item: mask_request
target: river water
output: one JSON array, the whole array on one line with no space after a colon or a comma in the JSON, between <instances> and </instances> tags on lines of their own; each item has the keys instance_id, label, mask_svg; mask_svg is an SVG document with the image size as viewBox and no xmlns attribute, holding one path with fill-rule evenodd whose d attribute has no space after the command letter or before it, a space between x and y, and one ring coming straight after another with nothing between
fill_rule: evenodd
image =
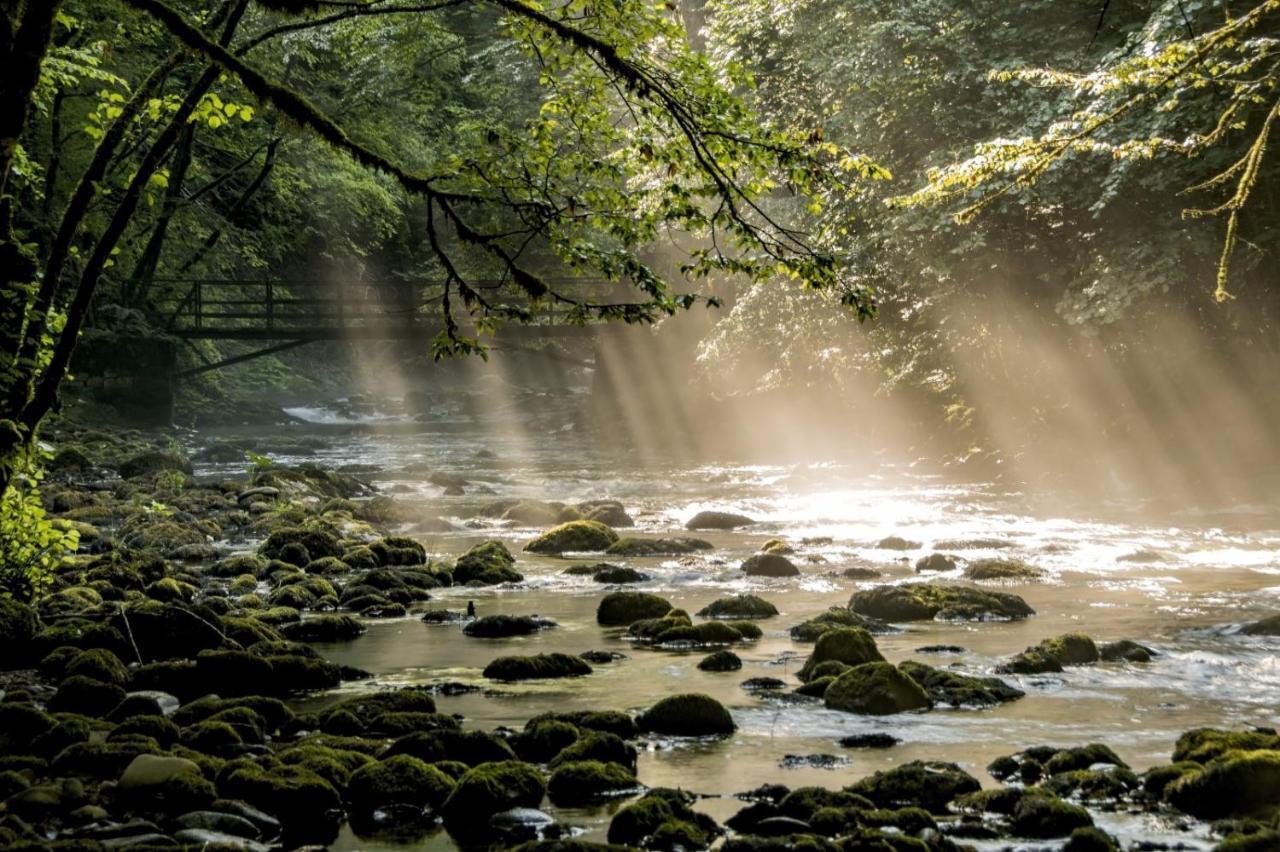
<instances>
[{"instance_id":1,"label":"river water","mask_svg":"<svg viewBox=\"0 0 1280 852\"><path fill-rule=\"evenodd\" d=\"M427 607L460 609L473 600L479 613L535 614L554 619L561 627L529 637L498 640L468 639L457 625L425 625L418 616L368 622L368 633L351 643L317 646L328 658L373 672L375 680L345 685L344 691L448 681L482 684L485 690L437 699L442 712L461 713L476 728L519 727L534 714L575 709L641 710L667 694L705 691L729 706L739 731L723 742L652 742L641 752L638 775L645 786L678 786L709 796L698 806L722 820L743 804L730 796L763 784L842 786L878 769L916 759L955 761L990 786L984 767L994 758L1037 744L1107 743L1136 770L1168 761L1177 735L1196 726L1280 725L1280 642L1233 635L1233 626L1280 610L1280 520L1269 510L1248 506L1210 513L1165 511L1158 524L1095 508L1048 512L1030 495L980 482L962 482L901 466L816 460L800 465L640 463L598 448L553 406L525 406L518 431L510 428L515 411L430 417L422 422L381 413L359 417L316 407L290 411L311 422L273 435L279 461L363 466L369 480L410 507L414 517L448 519L455 530L412 535L440 558L452 558L480 540L499 538L515 552L526 582L510 587L443 589ZM1022 622L967 624L927 622L875 639L890 662L911 658L973 674L989 675L1001 659L1052 635L1081 630L1098 640L1135 639L1160 652L1149 664L1107 663L1033 677L1005 676L1028 693L1020 700L986 710L944 710L877 718L825 710L819 702L748 693L739 684L751 677L793 678L810 647L790 640L787 629L873 583L914 581L913 562L941 539L1000 538L1011 548L961 551L963 557L1017 556L1047 571L1047 580L1001 587L1023 596L1038 613ZM637 648L594 622L595 607L607 589L590 578L564 575L567 566L600 557L548 558L518 552L540 530L475 520L480 505L499 496L559 500L618 499L636 520L636 535L683 534L684 521L702 508L741 512L759 523L735 532L699 533L716 547L695 557L614 559L653 576L639 586L693 613L717 597L750 591L776 604L782 615L762 622L764 639L736 649L745 666L735 673L702 673L695 666L705 653ZM575 654L594 649L622 651L628 657L582 678L512 685L485 683L479 672L495 656L558 651ZM1175 841L1193 849L1211 846L1204 825L1101 812L1096 822L1123 837ZM797 543L798 579L745 578L738 565L770 538ZM407 843L356 837L344 828L339 849L453 848L443 831ZM614 805L556 813L601 840ZM837 745L841 736L886 731L903 741L885 750L849 750ZM448 497L427 479L432 473L460 474L473 483L466 496ZM783 768L787 755L837 755L835 768ZM891 534L922 543L917 551L881 551L874 543ZM859 565L884 572L878 580L846 580L840 572ZM922 655L916 648L941 644L962 646L964 652ZM228 469L205 465L198 473L226 473ZM830 539L829 543L801 545L803 539Z\"/></svg>"}]
</instances>

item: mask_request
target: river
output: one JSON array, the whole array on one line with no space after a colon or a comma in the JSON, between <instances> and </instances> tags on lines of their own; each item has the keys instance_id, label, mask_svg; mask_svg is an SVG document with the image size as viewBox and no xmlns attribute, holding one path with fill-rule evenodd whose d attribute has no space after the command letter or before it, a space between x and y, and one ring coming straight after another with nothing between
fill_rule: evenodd
<instances>
[{"instance_id":1,"label":"river","mask_svg":"<svg viewBox=\"0 0 1280 852\"><path fill-rule=\"evenodd\" d=\"M1280 725L1280 657L1275 638L1234 636L1232 626L1280 610L1280 520L1259 507L1234 507L1228 512L1167 512L1158 525L1116 508L1048 512L1034 496L984 482L966 482L902 465L816 460L802 465L642 463L597 447L554 406L526 406L513 432L511 409L485 417L456 413L417 420L392 414L296 408L289 413L308 421L280 431L278 461L359 467L370 481L411 508L413 517L450 520L452 531L414 534L438 558L451 558L479 541L497 537L517 553L525 582L511 587L442 589L427 607L460 609L473 600L479 613L535 614L554 619L560 628L518 639L484 640L465 637L458 625L425 625L418 616L368 622L368 633L353 642L317 646L329 659L373 672L375 680L348 684L344 691L449 681L482 684L484 690L438 698L441 711L464 714L468 727L518 727L538 713L584 708L638 710L671 693L705 691L729 706L739 731L723 742L651 742L641 752L637 776L648 786L679 786L708 796L698 806L722 821L742 805L730 795L764 784L842 786L875 770L914 759L952 760L991 786L985 767L994 758L1037 744L1107 743L1136 770L1167 762L1178 734L1196 726L1242 727ZM793 678L811 646L791 641L787 629L874 583L918 580L912 564L939 540L1002 539L1009 548L964 550L962 557L1015 556L1047 571L1046 580L1003 587L1024 597L1037 613L1024 621L999 623L917 623L875 641L891 663L911 658L973 674L989 675L1000 660L1050 636L1077 630L1100 640L1135 639L1160 652L1150 664L1107 663L1030 677L1005 676L1028 694L1021 700L984 710L943 710L876 718L826 710L816 701L748 693L739 684L754 676ZM732 673L702 673L695 665L707 653L638 648L595 623L595 607L607 589L588 577L564 575L566 566L599 557L548 558L518 552L540 530L475 520L480 505L499 496L568 501L609 498L623 502L641 535L674 534L699 509L719 509L745 513L758 523L734 532L698 533L716 548L694 557L614 559L652 575L640 586L693 613L717 597L750 591L774 603L782 615L762 622L764 639L736 649L745 667ZM488 684L479 671L500 654L617 650L628 656L583 678L511 685ZM1121 836L1211 847L1206 827L1187 820L1167 824L1147 816L1094 813L1100 826ZM772 537L795 543L802 576L788 579L745 578L738 565ZM444 831L408 842L356 837L344 827L337 849L453 848ZM551 812L600 840L617 803L595 809ZM882 751L841 749L841 736L885 731L903 742ZM431 474L459 474L471 483L465 496L444 496ZM832 768L782 766L787 756L836 755ZM875 543L892 534L921 544L908 551L878 549ZM847 580L840 572L859 565L883 572L877 580ZM964 651L920 654L917 648L953 644ZM197 473L224 475L235 466L205 465ZM309 698L310 705L334 700L330 695Z\"/></svg>"}]
</instances>

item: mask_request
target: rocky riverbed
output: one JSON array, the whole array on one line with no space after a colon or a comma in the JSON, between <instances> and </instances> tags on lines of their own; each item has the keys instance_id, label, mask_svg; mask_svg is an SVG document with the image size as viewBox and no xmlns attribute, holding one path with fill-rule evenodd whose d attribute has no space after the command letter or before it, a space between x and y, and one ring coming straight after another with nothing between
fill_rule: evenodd
<instances>
[{"instance_id":1,"label":"rocky riverbed","mask_svg":"<svg viewBox=\"0 0 1280 852\"><path fill-rule=\"evenodd\" d=\"M170 439L62 425L42 497L59 524L80 534L80 551L33 604L1 601L0 844L8 848L494 848L573 849L599 843L650 849L1144 849L1280 849L1280 738L1275 734L1277 627L1267 572L1277 545L1269 535L1207 527L1189 533L1026 518L929 483L930 512L879 485L840 505L780 500L773 470L659 472L629 491L620 480L511 464L502 452L454 441L440 458L405 458L410 442L304 435ZM1228 564L1209 576L1178 567L1217 559ZM860 499L880 509L875 521L855 521Z\"/></svg>"}]
</instances>

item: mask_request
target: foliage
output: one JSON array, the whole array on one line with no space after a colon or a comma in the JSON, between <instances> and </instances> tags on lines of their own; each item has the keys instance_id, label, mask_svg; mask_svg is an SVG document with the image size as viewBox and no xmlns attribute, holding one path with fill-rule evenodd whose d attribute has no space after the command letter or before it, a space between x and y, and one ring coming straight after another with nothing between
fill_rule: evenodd
<instances>
[{"instance_id":1,"label":"foliage","mask_svg":"<svg viewBox=\"0 0 1280 852\"><path fill-rule=\"evenodd\" d=\"M79 536L74 529L58 529L47 517L38 493L39 477L34 465L28 465L24 472L12 480L12 484L0 497L0 596L29 601L39 596L52 583L54 572L78 546Z\"/></svg>"}]
</instances>

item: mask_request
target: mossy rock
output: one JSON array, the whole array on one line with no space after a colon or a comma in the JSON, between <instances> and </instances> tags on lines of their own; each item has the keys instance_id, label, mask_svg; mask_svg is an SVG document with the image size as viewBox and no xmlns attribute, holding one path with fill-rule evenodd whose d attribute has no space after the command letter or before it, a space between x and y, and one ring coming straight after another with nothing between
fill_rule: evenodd
<instances>
[{"instance_id":1,"label":"mossy rock","mask_svg":"<svg viewBox=\"0 0 1280 852\"><path fill-rule=\"evenodd\" d=\"M379 716L388 713L409 712L434 714L437 708L433 696L424 689L406 688L353 696L345 699L321 712L320 719L322 723L327 717L339 713L349 713L359 720L362 725L367 725Z\"/></svg>"},{"instance_id":2,"label":"mossy rock","mask_svg":"<svg viewBox=\"0 0 1280 852\"><path fill-rule=\"evenodd\" d=\"M1201 772L1187 774L1169 784L1164 791L1164 799L1180 810L1202 819L1218 819L1230 816L1271 817L1280 812L1280 751L1268 749L1228 751L1210 761Z\"/></svg>"},{"instance_id":3,"label":"mossy rock","mask_svg":"<svg viewBox=\"0 0 1280 852\"><path fill-rule=\"evenodd\" d=\"M1232 731L1209 728L1196 728L1183 733L1177 740L1172 757L1173 762L1192 761L1199 763L1206 763L1230 751L1267 749L1280 750L1280 736L1272 732L1252 731Z\"/></svg>"},{"instance_id":4,"label":"mossy rock","mask_svg":"<svg viewBox=\"0 0 1280 852\"><path fill-rule=\"evenodd\" d=\"M82 676L123 687L129 683L130 675L120 658L109 650L101 648L94 648L76 653L67 664L63 672L64 676Z\"/></svg>"},{"instance_id":5,"label":"mossy rock","mask_svg":"<svg viewBox=\"0 0 1280 852\"><path fill-rule=\"evenodd\" d=\"M295 623L284 625L281 630L282 634L290 640L301 642L322 642L326 643L350 641L356 639L367 631L366 627L352 616L341 614L325 614L307 618Z\"/></svg>"},{"instance_id":6,"label":"mossy rock","mask_svg":"<svg viewBox=\"0 0 1280 852\"><path fill-rule=\"evenodd\" d=\"M673 609L671 604L663 598L649 593L630 591L619 591L606 594L597 607L597 623L602 626L627 626L642 619L661 618Z\"/></svg>"},{"instance_id":7,"label":"mossy rock","mask_svg":"<svg viewBox=\"0 0 1280 852\"><path fill-rule=\"evenodd\" d=\"M791 555L795 553L795 548L783 539L770 539L763 544L759 550L763 553L775 553L781 555Z\"/></svg>"},{"instance_id":8,"label":"mossy rock","mask_svg":"<svg viewBox=\"0 0 1280 852\"><path fill-rule=\"evenodd\" d=\"M883 661L883 657L878 650L874 639L867 630L856 627L833 629L822 634L818 639L808 659L798 674L800 681L807 681L813 668L819 664L828 661L837 661L850 666Z\"/></svg>"},{"instance_id":9,"label":"mossy rock","mask_svg":"<svg viewBox=\"0 0 1280 852\"><path fill-rule=\"evenodd\" d=\"M203 775L197 763L180 757L143 754L134 758L124 769L115 788L115 799L123 805L177 814L207 806L215 799L215 788Z\"/></svg>"},{"instance_id":10,"label":"mossy rock","mask_svg":"<svg viewBox=\"0 0 1280 852\"><path fill-rule=\"evenodd\" d=\"M591 667L580 658L560 653L552 653L529 656L507 656L496 659L487 665L483 671L483 676L489 679L503 681L514 681L585 676L593 672Z\"/></svg>"},{"instance_id":11,"label":"mossy rock","mask_svg":"<svg viewBox=\"0 0 1280 852\"><path fill-rule=\"evenodd\" d=\"M539 719L535 718L526 723L524 729L510 738L509 743L519 758L528 762L545 763L559 755L563 750L577 741L581 733L577 726L559 719Z\"/></svg>"},{"instance_id":12,"label":"mossy rock","mask_svg":"<svg viewBox=\"0 0 1280 852\"><path fill-rule=\"evenodd\" d=\"M50 710L54 712L68 712L101 718L108 714L125 699L125 691L118 685L82 675L74 675L64 679L48 703Z\"/></svg>"},{"instance_id":13,"label":"mossy rock","mask_svg":"<svg viewBox=\"0 0 1280 852\"><path fill-rule=\"evenodd\" d=\"M279 529L271 533L259 548L259 554L268 559L283 559L286 545L299 545L305 552L304 564L312 560L327 557L341 557L343 552L339 536L331 530L318 526L296 526Z\"/></svg>"},{"instance_id":14,"label":"mossy rock","mask_svg":"<svg viewBox=\"0 0 1280 852\"><path fill-rule=\"evenodd\" d=\"M741 594L731 597L718 599L705 607L697 613L700 617L728 619L762 619L779 615L775 605L753 594Z\"/></svg>"},{"instance_id":15,"label":"mossy rock","mask_svg":"<svg viewBox=\"0 0 1280 852\"><path fill-rule=\"evenodd\" d=\"M348 574L353 570L352 566L338 558L330 556L312 560L303 566L305 571L310 574L317 574L329 576Z\"/></svg>"},{"instance_id":16,"label":"mossy rock","mask_svg":"<svg viewBox=\"0 0 1280 852\"><path fill-rule=\"evenodd\" d=\"M590 760L563 763L552 772L547 785L548 794L552 803L561 807L575 807L630 793L638 787L639 783L634 775L628 769L615 763L605 763Z\"/></svg>"},{"instance_id":17,"label":"mossy rock","mask_svg":"<svg viewBox=\"0 0 1280 852\"><path fill-rule=\"evenodd\" d=\"M848 627L858 627L874 634L892 633L896 629L877 619L867 617L854 612L846 607L831 607L826 611L806 621L796 625L790 629L790 636L794 641L807 642L816 642L821 635L829 630Z\"/></svg>"},{"instance_id":18,"label":"mossy rock","mask_svg":"<svg viewBox=\"0 0 1280 852\"><path fill-rule=\"evenodd\" d=\"M730 530L754 524L754 520L747 516L735 513L720 511L699 511L685 525L686 529L693 530L709 529L714 530Z\"/></svg>"},{"instance_id":19,"label":"mossy rock","mask_svg":"<svg viewBox=\"0 0 1280 852\"><path fill-rule=\"evenodd\" d=\"M301 766L277 765L269 768L246 761L237 761L228 764L219 774L215 785L220 798L241 800L280 819L286 825L299 824L306 825L341 807L341 801L336 789L320 775Z\"/></svg>"},{"instance_id":20,"label":"mossy rock","mask_svg":"<svg viewBox=\"0 0 1280 852\"><path fill-rule=\"evenodd\" d=\"M1153 649L1131 640L1123 639L1098 645L1098 651L1101 661L1122 662L1143 663L1150 662L1156 654Z\"/></svg>"},{"instance_id":21,"label":"mossy rock","mask_svg":"<svg viewBox=\"0 0 1280 852\"><path fill-rule=\"evenodd\" d=\"M729 672L742 670L742 660L733 652L726 650L720 650L709 655L698 662L697 667L700 671L717 672Z\"/></svg>"},{"instance_id":22,"label":"mossy rock","mask_svg":"<svg viewBox=\"0 0 1280 852\"><path fill-rule=\"evenodd\" d=\"M854 593L850 601L850 608L857 613L888 621L949 620L981 621L998 620L1018 620L1034 614L1034 610L1021 598L1012 594L959 585L932 583L911 583L900 585L882 585Z\"/></svg>"},{"instance_id":23,"label":"mossy rock","mask_svg":"<svg viewBox=\"0 0 1280 852\"><path fill-rule=\"evenodd\" d=\"M746 575L776 578L784 578L798 576L801 572L791 561L784 556L776 553L760 553L748 557L741 565L741 569Z\"/></svg>"},{"instance_id":24,"label":"mossy rock","mask_svg":"<svg viewBox=\"0 0 1280 852\"><path fill-rule=\"evenodd\" d=\"M879 771L845 788L847 792L862 796L882 808L920 807L934 814L947 813L947 804L963 795L980 791L981 784L954 763L913 761L887 770Z\"/></svg>"},{"instance_id":25,"label":"mossy rock","mask_svg":"<svg viewBox=\"0 0 1280 852\"><path fill-rule=\"evenodd\" d=\"M597 731L611 733L625 740L638 737L639 729L634 718L628 714L621 711L582 710L551 714L543 714L530 720L529 724L552 719L567 722L574 725L583 731Z\"/></svg>"},{"instance_id":26,"label":"mossy rock","mask_svg":"<svg viewBox=\"0 0 1280 852\"><path fill-rule=\"evenodd\" d=\"M1010 829L1017 836L1039 839L1065 837L1079 828L1092 826L1093 822L1089 812L1081 806L1066 802L1052 795L1024 795L1011 814Z\"/></svg>"},{"instance_id":27,"label":"mossy rock","mask_svg":"<svg viewBox=\"0 0 1280 852\"><path fill-rule=\"evenodd\" d=\"M422 544L410 538L402 536L389 536L375 541L368 545L381 566L402 566L423 565L427 562L425 549Z\"/></svg>"},{"instance_id":28,"label":"mossy rock","mask_svg":"<svg viewBox=\"0 0 1280 852\"><path fill-rule=\"evenodd\" d=\"M399 738L378 756L382 759L397 755L408 755L433 764L443 762L456 762L472 767L482 764L516 759L516 754L507 742L488 732L474 730L468 731L445 728L436 730L414 732Z\"/></svg>"},{"instance_id":29,"label":"mossy rock","mask_svg":"<svg viewBox=\"0 0 1280 852\"><path fill-rule=\"evenodd\" d=\"M625 557L662 557L681 556L714 549L712 544L702 539L687 537L664 537L655 539L634 537L625 537L617 540L606 549L606 555Z\"/></svg>"},{"instance_id":30,"label":"mossy rock","mask_svg":"<svg viewBox=\"0 0 1280 852\"><path fill-rule=\"evenodd\" d=\"M1280 636L1280 614L1276 614L1256 621L1245 624L1238 632L1243 635L1258 636Z\"/></svg>"},{"instance_id":31,"label":"mossy rock","mask_svg":"<svg viewBox=\"0 0 1280 852\"><path fill-rule=\"evenodd\" d=\"M908 676L887 662L868 662L854 667L843 673L828 687L823 696L824 702L828 708L847 712L871 715L886 715L930 708L931 702L923 688Z\"/></svg>"},{"instance_id":32,"label":"mossy rock","mask_svg":"<svg viewBox=\"0 0 1280 852\"><path fill-rule=\"evenodd\" d=\"M1020 699L1025 693L997 678L968 676L912 661L903 661L897 668L921 686L934 704L947 705L953 707L985 707Z\"/></svg>"},{"instance_id":33,"label":"mossy rock","mask_svg":"<svg viewBox=\"0 0 1280 852\"><path fill-rule=\"evenodd\" d=\"M50 763L50 771L56 775L86 777L99 780L115 780L136 756L143 754L158 755L161 750L157 741L144 737L130 737L107 742L79 742L68 746L56 755Z\"/></svg>"},{"instance_id":34,"label":"mossy rock","mask_svg":"<svg viewBox=\"0 0 1280 852\"><path fill-rule=\"evenodd\" d=\"M142 551L148 551L162 555L171 553L186 545L201 545L207 542L206 534L198 529L169 520L147 521L140 514L136 523L126 522L122 529L121 541L127 546Z\"/></svg>"},{"instance_id":35,"label":"mossy rock","mask_svg":"<svg viewBox=\"0 0 1280 852\"><path fill-rule=\"evenodd\" d=\"M154 740L163 748L168 748L178 741L179 728L172 720L159 715L134 715L121 722L107 736L108 741L124 737L137 736L147 737Z\"/></svg>"},{"instance_id":36,"label":"mossy rock","mask_svg":"<svg viewBox=\"0 0 1280 852\"><path fill-rule=\"evenodd\" d=\"M689 849L706 847L717 828L711 819L691 809L692 796L682 791L659 788L650 791L644 796L620 810L610 822L607 837L609 843L655 849L684 848ZM679 830L680 837L670 846L661 845L655 837L665 830L669 838L673 826L682 826Z\"/></svg>"},{"instance_id":37,"label":"mossy rock","mask_svg":"<svg viewBox=\"0 0 1280 852\"><path fill-rule=\"evenodd\" d=\"M593 573L592 578L595 582L612 585L622 585L646 582L653 578L649 575L627 566L610 566L606 565Z\"/></svg>"},{"instance_id":38,"label":"mossy rock","mask_svg":"<svg viewBox=\"0 0 1280 852\"><path fill-rule=\"evenodd\" d=\"M523 581L523 575L514 570L515 558L501 541L490 540L474 546L457 559L452 572L453 583L460 585L470 584L491 585Z\"/></svg>"},{"instance_id":39,"label":"mossy rock","mask_svg":"<svg viewBox=\"0 0 1280 852\"><path fill-rule=\"evenodd\" d=\"M225 644L226 638L219 625L219 615L198 604L163 603L147 600L126 605L112 616L108 623L122 635L127 634L131 637L130 656L134 645L145 661L192 658L202 650L219 648Z\"/></svg>"},{"instance_id":40,"label":"mossy rock","mask_svg":"<svg viewBox=\"0 0 1280 852\"><path fill-rule=\"evenodd\" d=\"M598 761L604 763L615 763L635 772L637 760L637 750L620 736L610 731L594 730L583 730L575 741L567 745L550 759L549 764L553 769L564 763L587 761Z\"/></svg>"},{"instance_id":41,"label":"mossy rock","mask_svg":"<svg viewBox=\"0 0 1280 852\"><path fill-rule=\"evenodd\" d=\"M531 635L540 631L557 627L556 623L549 619L523 615L495 614L484 616L469 623L463 628L463 633L468 636L478 638L505 638L515 636Z\"/></svg>"},{"instance_id":42,"label":"mossy rock","mask_svg":"<svg viewBox=\"0 0 1280 852\"><path fill-rule=\"evenodd\" d=\"M244 741L234 727L228 723L205 720L182 729L180 733L180 740L183 745L196 751L212 754L227 753L242 745Z\"/></svg>"},{"instance_id":43,"label":"mossy rock","mask_svg":"<svg viewBox=\"0 0 1280 852\"><path fill-rule=\"evenodd\" d=\"M759 636L759 629L747 622L708 621L696 624L673 624L646 638L644 642L667 647L707 647L740 643Z\"/></svg>"},{"instance_id":44,"label":"mossy rock","mask_svg":"<svg viewBox=\"0 0 1280 852\"><path fill-rule=\"evenodd\" d=\"M1127 768L1113 767L1099 770L1079 769L1054 774L1041 784L1042 788L1058 796L1090 802L1115 802L1126 797L1141 786L1137 775Z\"/></svg>"},{"instance_id":45,"label":"mossy rock","mask_svg":"<svg viewBox=\"0 0 1280 852\"><path fill-rule=\"evenodd\" d=\"M659 734L677 736L720 736L732 734L737 728L729 712L720 702L709 696L698 693L687 693L663 698L638 717L636 721L640 730Z\"/></svg>"},{"instance_id":46,"label":"mossy rock","mask_svg":"<svg viewBox=\"0 0 1280 852\"><path fill-rule=\"evenodd\" d=\"M1203 764L1189 761L1183 761L1176 763L1151 767L1141 775L1140 780L1143 792L1148 796L1157 800L1162 798L1167 787L1172 783L1185 775L1200 772Z\"/></svg>"},{"instance_id":47,"label":"mossy rock","mask_svg":"<svg viewBox=\"0 0 1280 852\"><path fill-rule=\"evenodd\" d=\"M1087 769L1098 764L1106 764L1127 769L1127 764L1109 747L1102 743L1091 743L1086 745L1055 750L1050 756L1039 755L1047 773L1051 774Z\"/></svg>"},{"instance_id":48,"label":"mossy rock","mask_svg":"<svg viewBox=\"0 0 1280 852\"><path fill-rule=\"evenodd\" d=\"M537 808L546 793L545 782L540 772L532 766L516 761L502 761L482 764L471 769L459 780L456 787L442 807L446 826L452 831L464 834L483 827L490 816L518 807Z\"/></svg>"},{"instance_id":49,"label":"mossy rock","mask_svg":"<svg viewBox=\"0 0 1280 852\"><path fill-rule=\"evenodd\" d=\"M1011 559L990 558L975 560L966 566L963 573L966 578L975 581L1018 581L1039 580L1045 576L1045 572L1021 560Z\"/></svg>"},{"instance_id":50,"label":"mossy rock","mask_svg":"<svg viewBox=\"0 0 1280 852\"><path fill-rule=\"evenodd\" d=\"M375 809L393 804L406 804L437 809L447 800L457 786L453 779L438 769L415 757L401 754L367 764L352 773L347 788L347 802L355 812L370 813Z\"/></svg>"},{"instance_id":51,"label":"mossy rock","mask_svg":"<svg viewBox=\"0 0 1280 852\"><path fill-rule=\"evenodd\" d=\"M608 526L597 521L579 520L561 524L545 532L526 544L524 550L528 552L553 555L569 552L605 551L618 540L617 534Z\"/></svg>"},{"instance_id":52,"label":"mossy rock","mask_svg":"<svg viewBox=\"0 0 1280 852\"><path fill-rule=\"evenodd\" d=\"M954 571L958 566L958 562L955 557L942 553L935 552L922 557L916 561L914 566L917 573L940 573Z\"/></svg>"},{"instance_id":53,"label":"mossy rock","mask_svg":"<svg viewBox=\"0 0 1280 852\"><path fill-rule=\"evenodd\" d=\"M190 461L183 457L174 453L157 450L148 450L135 455L120 463L117 469L122 479L131 479L150 476L163 471L177 471L190 476L193 472Z\"/></svg>"}]
</instances>

